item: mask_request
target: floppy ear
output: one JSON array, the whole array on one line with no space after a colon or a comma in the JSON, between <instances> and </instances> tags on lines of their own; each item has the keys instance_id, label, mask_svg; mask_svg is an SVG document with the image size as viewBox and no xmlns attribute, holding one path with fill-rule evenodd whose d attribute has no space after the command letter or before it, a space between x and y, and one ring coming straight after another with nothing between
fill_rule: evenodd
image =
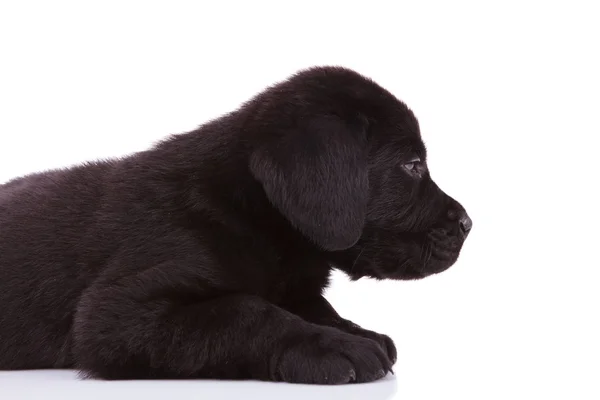
<instances>
[{"instance_id":1,"label":"floppy ear","mask_svg":"<svg viewBox=\"0 0 600 400\"><path fill-rule=\"evenodd\" d=\"M262 185L271 203L290 221L293 226L322 248L331 251L346 249L355 244L360 237L364 226L368 197L367 144L365 123L348 123L335 116L321 116L303 122L301 126L278 133L277 137L266 143L254 151L250 160L250 168L254 176Z\"/></svg>"}]
</instances>

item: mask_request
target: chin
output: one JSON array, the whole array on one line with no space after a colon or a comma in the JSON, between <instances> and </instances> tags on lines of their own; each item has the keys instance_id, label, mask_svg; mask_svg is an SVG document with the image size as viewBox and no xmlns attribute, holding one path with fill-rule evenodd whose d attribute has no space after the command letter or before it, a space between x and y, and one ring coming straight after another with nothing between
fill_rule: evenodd
<instances>
[{"instance_id":1,"label":"chin","mask_svg":"<svg viewBox=\"0 0 600 400\"><path fill-rule=\"evenodd\" d=\"M434 259L430 259L426 265L421 261L409 261L404 263L404 266L396 270L391 270L382 268L378 271L377 268L364 275L381 280L385 279L396 280L419 280L432 275L438 274L450 268L454 263L454 261L445 261Z\"/></svg>"},{"instance_id":2,"label":"chin","mask_svg":"<svg viewBox=\"0 0 600 400\"><path fill-rule=\"evenodd\" d=\"M457 261L463 242L458 238L448 235L443 231L433 230L421 236L421 240L410 240L406 242L387 243L386 241L360 242L352 248L338 253L332 261L333 266L343 271L354 281L364 277L373 278L379 280L419 280L442 272L450 268Z\"/></svg>"}]
</instances>

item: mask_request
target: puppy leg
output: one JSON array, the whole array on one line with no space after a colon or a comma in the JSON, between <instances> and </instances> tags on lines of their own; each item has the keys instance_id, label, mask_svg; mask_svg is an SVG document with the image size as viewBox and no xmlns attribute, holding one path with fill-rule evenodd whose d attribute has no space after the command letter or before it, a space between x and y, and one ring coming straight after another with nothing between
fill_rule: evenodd
<instances>
[{"instance_id":1,"label":"puppy leg","mask_svg":"<svg viewBox=\"0 0 600 400\"><path fill-rule=\"evenodd\" d=\"M77 365L87 376L108 379L177 378L246 379L270 380L305 383L335 384L353 381L363 382L372 381L383 377L390 366L386 355L374 341L346 333L336 329L312 324L258 297L244 294L214 296L201 298L195 293L190 293L190 277L181 278L171 266L159 267L109 283L97 284L85 293L76 312L74 355Z\"/></svg>"},{"instance_id":2,"label":"puppy leg","mask_svg":"<svg viewBox=\"0 0 600 400\"><path fill-rule=\"evenodd\" d=\"M310 322L321 325L333 327L348 333L370 339L376 341L386 353L391 364L395 364L397 357L397 352L393 341L389 336L365 329L354 323L341 317L335 310L331 304L322 296L318 295L308 299L304 299L293 306L285 307L291 312Z\"/></svg>"}]
</instances>

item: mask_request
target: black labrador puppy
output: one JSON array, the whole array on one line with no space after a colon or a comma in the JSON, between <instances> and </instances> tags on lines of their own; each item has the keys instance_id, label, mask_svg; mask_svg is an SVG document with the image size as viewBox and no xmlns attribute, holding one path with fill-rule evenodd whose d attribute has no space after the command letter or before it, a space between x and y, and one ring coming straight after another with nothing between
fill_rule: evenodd
<instances>
[{"instance_id":1,"label":"black labrador puppy","mask_svg":"<svg viewBox=\"0 0 600 400\"><path fill-rule=\"evenodd\" d=\"M444 271L455 262L472 223L462 206L437 187L430 176L417 120L407 106L371 80L343 67L322 67L305 70L255 96L242 107L191 132L170 137L147 150L128 157L28 175L0 185L0 369L78 368L85 377L111 379L177 378L249 379L327 384L374 381L386 375L396 360L396 350L390 337L367 330L339 316L322 295L333 267L346 272L351 278L416 279Z\"/></svg>"}]
</instances>

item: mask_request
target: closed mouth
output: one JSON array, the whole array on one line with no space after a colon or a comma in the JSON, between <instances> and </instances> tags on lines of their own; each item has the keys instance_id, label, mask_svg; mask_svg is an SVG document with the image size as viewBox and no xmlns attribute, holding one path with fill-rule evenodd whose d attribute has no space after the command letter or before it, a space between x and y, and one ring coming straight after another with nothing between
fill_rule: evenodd
<instances>
[{"instance_id":1,"label":"closed mouth","mask_svg":"<svg viewBox=\"0 0 600 400\"><path fill-rule=\"evenodd\" d=\"M463 240L453 235L449 235L447 231L440 229L434 229L427 233L427 238L423 246L422 257L423 266L425 270L429 270L433 273L440 272L450 267L457 259L462 246Z\"/></svg>"}]
</instances>

